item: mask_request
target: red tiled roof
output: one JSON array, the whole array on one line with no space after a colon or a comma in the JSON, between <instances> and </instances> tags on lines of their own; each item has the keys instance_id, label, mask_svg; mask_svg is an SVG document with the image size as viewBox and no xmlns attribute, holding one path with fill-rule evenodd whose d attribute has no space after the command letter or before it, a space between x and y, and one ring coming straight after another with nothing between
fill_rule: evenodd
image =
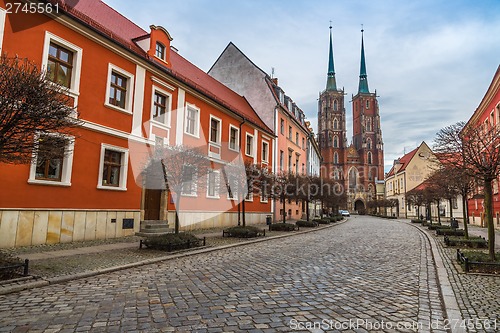
<instances>
[{"instance_id":1,"label":"red tiled roof","mask_svg":"<svg viewBox=\"0 0 500 333\"><path fill-rule=\"evenodd\" d=\"M411 160L417 151L418 149L418 147L416 148L410 152L404 155L403 157L399 158L399 163L402 164L402 165L397 172L399 173L400 172L405 170L408 164ZM395 174L394 171L394 165L386 176L391 176Z\"/></svg>"},{"instance_id":2,"label":"red tiled roof","mask_svg":"<svg viewBox=\"0 0 500 333\"><path fill-rule=\"evenodd\" d=\"M147 59L153 64L179 79L193 88L239 115L265 131L272 134L273 132L261 119L253 109L245 98L213 78L177 53L172 51L170 56L171 66L171 70L156 61L147 57L146 53L132 41L139 37L150 34L100 0L87 0L80 1L73 7L69 8L65 6L61 7L68 12L67 13L81 21L85 24L97 30L104 35L141 56ZM52 0L61 3L68 3L68 0Z\"/></svg>"}]
</instances>

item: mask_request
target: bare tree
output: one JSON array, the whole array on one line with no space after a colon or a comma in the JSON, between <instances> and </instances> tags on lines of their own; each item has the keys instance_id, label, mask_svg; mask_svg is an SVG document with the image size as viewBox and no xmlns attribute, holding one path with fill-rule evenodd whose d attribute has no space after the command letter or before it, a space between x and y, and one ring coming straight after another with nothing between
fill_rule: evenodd
<instances>
[{"instance_id":1,"label":"bare tree","mask_svg":"<svg viewBox=\"0 0 500 333\"><path fill-rule=\"evenodd\" d=\"M495 256L495 234L493 220L493 192L492 183L500 175L500 126L486 125L467 124L460 122L441 129L437 134L434 151L438 153L442 153L446 164L462 171L472 177L476 177L483 183L484 197L485 219L487 223L488 231L488 243L490 259L494 260Z\"/></svg>"},{"instance_id":2,"label":"bare tree","mask_svg":"<svg viewBox=\"0 0 500 333\"><path fill-rule=\"evenodd\" d=\"M4 54L0 58L0 163L10 163L17 164L30 163L32 159L34 150L38 152L38 156L48 160L65 152L67 141L64 136L55 134L73 134L70 129L81 124L74 109L71 105L72 101L66 88L52 82L48 78L35 64L26 59L12 58Z\"/></svg>"},{"instance_id":3,"label":"bare tree","mask_svg":"<svg viewBox=\"0 0 500 333\"><path fill-rule=\"evenodd\" d=\"M208 173L214 171L208 158L204 152L205 148L193 147L189 147L181 145L174 146L155 147L155 150L143 172L145 182L150 188L163 189L167 190L173 198L175 206L175 233L179 233L180 222L179 217L181 206L181 196L194 196L201 190L206 189L207 183ZM217 180L214 185L219 186Z\"/></svg>"}]
</instances>

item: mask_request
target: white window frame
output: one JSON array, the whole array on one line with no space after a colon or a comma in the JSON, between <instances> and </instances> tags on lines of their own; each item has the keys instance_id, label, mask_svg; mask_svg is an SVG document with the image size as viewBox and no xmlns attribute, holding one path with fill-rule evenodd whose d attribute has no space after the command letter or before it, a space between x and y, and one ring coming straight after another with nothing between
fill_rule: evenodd
<instances>
[{"instance_id":1,"label":"white window frame","mask_svg":"<svg viewBox=\"0 0 500 333\"><path fill-rule=\"evenodd\" d=\"M262 154L261 159L263 163L268 164L269 162L269 148L270 146L268 141L262 140L261 150ZM264 146L267 145L266 154L264 154Z\"/></svg>"},{"instance_id":2,"label":"white window frame","mask_svg":"<svg viewBox=\"0 0 500 333\"><path fill-rule=\"evenodd\" d=\"M183 126L184 128L183 130L184 134L197 138L200 138L200 108L194 105L195 104L186 103L185 112L184 122ZM188 120L189 108L190 108L196 111L196 115L194 133L191 133L187 132L187 128L186 128Z\"/></svg>"},{"instance_id":3,"label":"white window frame","mask_svg":"<svg viewBox=\"0 0 500 333\"><path fill-rule=\"evenodd\" d=\"M163 127L170 128L171 126L171 121L172 99L172 94L162 89L157 86L153 85L151 100L151 111L150 118L153 123L157 125L159 125ZM165 122L163 123L154 119L153 116L155 105L155 94L158 93L167 97L168 99L166 107L167 108L165 116Z\"/></svg>"},{"instance_id":4,"label":"white window frame","mask_svg":"<svg viewBox=\"0 0 500 333\"><path fill-rule=\"evenodd\" d=\"M35 148L33 151L33 158L30 167L28 182L30 184L46 185L59 186L63 186L67 187L71 186L72 166L73 162L74 148L74 144L75 140L74 137L65 135L57 134L42 134L47 135L59 136L69 141L68 142L65 148L65 154L63 160L63 164L61 172L61 181L51 180L36 179L36 169L38 157L38 152ZM39 140L40 134L36 134L35 140Z\"/></svg>"},{"instance_id":5,"label":"white window frame","mask_svg":"<svg viewBox=\"0 0 500 333\"><path fill-rule=\"evenodd\" d=\"M220 198L220 193L219 195L220 189L219 190L220 176L220 170L216 170L212 169L207 172L207 187L206 196L207 198L218 199ZM214 182L213 186L215 187L214 190L215 195L209 195L211 183L210 182L210 174L214 174L215 175Z\"/></svg>"},{"instance_id":6,"label":"white window frame","mask_svg":"<svg viewBox=\"0 0 500 333\"><path fill-rule=\"evenodd\" d=\"M198 170L196 166L190 165L185 165L191 167L193 167L194 168L193 177L192 179L193 185L191 189L191 192L189 193L184 192L182 188L181 190L181 196L190 197L197 197L198 195L198 188L197 184L198 176Z\"/></svg>"},{"instance_id":7,"label":"white window frame","mask_svg":"<svg viewBox=\"0 0 500 333\"><path fill-rule=\"evenodd\" d=\"M255 148L254 135L247 133L246 132L245 150L245 155L250 157L254 157L255 153L254 155ZM247 150L248 142L249 137L250 137L252 141L251 142L251 150L250 155Z\"/></svg>"},{"instance_id":8,"label":"white window frame","mask_svg":"<svg viewBox=\"0 0 500 333\"><path fill-rule=\"evenodd\" d=\"M132 114L132 106L134 91L133 92L134 82L134 75L123 69L111 63L108 63L108 70L106 88L106 93L104 105L109 108L122 112L129 114ZM113 71L120 75L126 77L127 81L126 93L125 108L123 108L110 104L109 103L110 92L111 76Z\"/></svg>"},{"instance_id":9,"label":"white window frame","mask_svg":"<svg viewBox=\"0 0 500 333\"><path fill-rule=\"evenodd\" d=\"M208 139L210 143L215 145L219 146L221 145L222 129L222 119L217 117L213 115L210 115L209 120L209 128ZM211 126L212 120L215 120L219 122L218 128L216 141L212 141L211 134Z\"/></svg>"},{"instance_id":10,"label":"white window frame","mask_svg":"<svg viewBox=\"0 0 500 333\"><path fill-rule=\"evenodd\" d=\"M231 124L229 126L229 130L228 149L232 151L239 152L240 143L239 140L239 128ZM231 131L232 129L236 130L236 138L235 147L233 148L231 148Z\"/></svg>"},{"instance_id":11,"label":"white window frame","mask_svg":"<svg viewBox=\"0 0 500 333\"><path fill-rule=\"evenodd\" d=\"M129 149L117 146L102 143L101 146L99 168L97 188L103 190L126 191L127 189L128 165ZM106 149L118 152L122 154L120 173L119 186L108 186L102 185L103 178L102 175L104 167L104 161L105 153Z\"/></svg>"},{"instance_id":12,"label":"white window frame","mask_svg":"<svg viewBox=\"0 0 500 333\"><path fill-rule=\"evenodd\" d=\"M59 45L67 49L73 53L73 70L72 68L70 87L68 91L70 95L74 97L79 96L80 81L82 65L82 57L83 49L80 47L50 32L46 31L45 33L43 50L42 57L42 68L45 72L48 67L48 60L50 44L51 42Z\"/></svg>"}]
</instances>

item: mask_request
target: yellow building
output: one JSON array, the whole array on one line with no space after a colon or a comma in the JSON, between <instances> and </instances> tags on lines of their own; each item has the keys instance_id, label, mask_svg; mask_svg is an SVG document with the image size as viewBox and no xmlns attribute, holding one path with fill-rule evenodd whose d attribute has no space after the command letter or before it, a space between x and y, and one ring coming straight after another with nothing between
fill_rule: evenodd
<instances>
[{"instance_id":1,"label":"yellow building","mask_svg":"<svg viewBox=\"0 0 500 333\"><path fill-rule=\"evenodd\" d=\"M417 213L413 207L406 205L406 193L424 182L436 167L437 158L426 143L422 142L417 148L394 161L394 164L390 171L386 174L385 181L386 199L396 199L399 204L387 213L400 217L416 217Z\"/></svg>"}]
</instances>

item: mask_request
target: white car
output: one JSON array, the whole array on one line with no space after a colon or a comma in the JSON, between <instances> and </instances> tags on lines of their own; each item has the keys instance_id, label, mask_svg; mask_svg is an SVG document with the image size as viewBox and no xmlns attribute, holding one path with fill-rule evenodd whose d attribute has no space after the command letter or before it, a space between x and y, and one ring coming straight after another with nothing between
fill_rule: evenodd
<instances>
[{"instance_id":1,"label":"white car","mask_svg":"<svg viewBox=\"0 0 500 333\"><path fill-rule=\"evenodd\" d=\"M339 210L339 212L342 216L346 216L349 217L350 215L349 211L347 210Z\"/></svg>"}]
</instances>

